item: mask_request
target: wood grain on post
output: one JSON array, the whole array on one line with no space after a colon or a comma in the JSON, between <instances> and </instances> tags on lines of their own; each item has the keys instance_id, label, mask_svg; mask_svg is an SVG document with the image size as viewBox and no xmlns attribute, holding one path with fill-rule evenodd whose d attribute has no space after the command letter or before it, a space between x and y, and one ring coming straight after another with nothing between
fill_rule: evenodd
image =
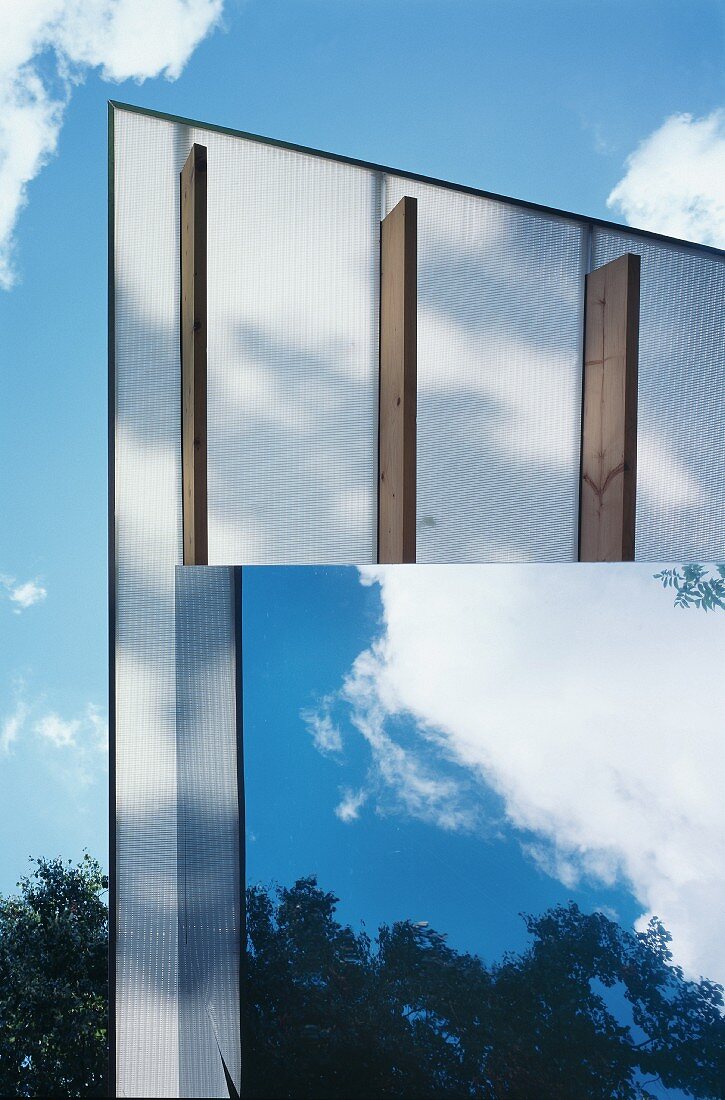
<instances>
[{"instance_id":1,"label":"wood grain on post","mask_svg":"<svg viewBox=\"0 0 725 1100\"><path fill-rule=\"evenodd\" d=\"M640 256L628 253L590 273L586 279L579 559L583 561L632 561L635 553L638 344L639 336Z\"/></svg>"},{"instance_id":2,"label":"wood grain on post","mask_svg":"<svg viewBox=\"0 0 725 1100\"><path fill-rule=\"evenodd\" d=\"M416 561L416 428L417 406L417 200L405 196L381 223L379 434L378 494L378 561L382 563L408 563Z\"/></svg>"},{"instance_id":3,"label":"wood grain on post","mask_svg":"<svg viewBox=\"0 0 725 1100\"><path fill-rule=\"evenodd\" d=\"M180 176L180 278L181 302L182 456L183 565L208 565L207 502L207 184L207 149L194 143Z\"/></svg>"}]
</instances>

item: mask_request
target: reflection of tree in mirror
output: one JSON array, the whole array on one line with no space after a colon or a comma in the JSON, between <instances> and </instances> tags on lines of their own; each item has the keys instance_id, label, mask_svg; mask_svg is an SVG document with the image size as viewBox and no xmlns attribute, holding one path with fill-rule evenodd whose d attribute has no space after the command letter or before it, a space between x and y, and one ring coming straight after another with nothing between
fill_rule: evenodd
<instances>
[{"instance_id":1,"label":"reflection of tree in mirror","mask_svg":"<svg viewBox=\"0 0 725 1100\"><path fill-rule=\"evenodd\" d=\"M402 921L380 928L374 939L336 920L337 899L309 877L276 892L257 886L247 890L247 972L244 996L244 1094L267 1098L467 1097L485 1100L620 1100L650 1097L655 1083L701 1098L725 1098L725 1027L722 989L711 981L689 982L671 962L668 932L654 920L643 933L629 933L600 913L584 914L572 903L524 920L532 939L528 949L489 966L476 956L455 951L427 922ZM0 1096L104 1096L107 1049L107 909L101 896L107 884L98 864L88 857L77 866L42 859L16 896L0 898Z\"/></svg>"},{"instance_id":2,"label":"reflection of tree in mirror","mask_svg":"<svg viewBox=\"0 0 725 1100\"><path fill-rule=\"evenodd\" d=\"M675 606L683 608L694 606L706 611L717 609L725 610L725 565L719 564L710 569L698 564L689 564L679 568L668 568L655 575L655 579L660 580L665 588L673 588L675 592Z\"/></svg>"},{"instance_id":3,"label":"reflection of tree in mirror","mask_svg":"<svg viewBox=\"0 0 725 1100\"><path fill-rule=\"evenodd\" d=\"M584 914L573 902L524 919L532 940L528 949L492 965L447 946L446 937L423 922L404 921L381 927L374 939L336 920L337 898L310 877L274 891L257 885L247 890L247 961L243 1089L248 1097L350 1098L375 1096L509 1098L528 1100L651 1097L651 1086L679 1088L692 1097L725 1097L725 1029L722 988L708 981L689 982L671 962L668 931L654 919L643 933L628 932L600 913Z\"/></svg>"}]
</instances>

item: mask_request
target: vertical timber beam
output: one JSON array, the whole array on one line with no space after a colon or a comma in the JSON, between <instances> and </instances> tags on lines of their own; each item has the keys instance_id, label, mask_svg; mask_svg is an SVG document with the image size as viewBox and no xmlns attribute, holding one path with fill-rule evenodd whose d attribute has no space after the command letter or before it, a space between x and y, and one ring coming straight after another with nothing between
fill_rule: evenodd
<instances>
[{"instance_id":1,"label":"vertical timber beam","mask_svg":"<svg viewBox=\"0 0 725 1100\"><path fill-rule=\"evenodd\" d=\"M638 356L640 281L640 256L627 253L586 276L579 552L579 561L594 562L635 560Z\"/></svg>"},{"instance_id":2,"label":"vertical timber beam","mask_svg":"<svg viewBox=\"0 0 725 1100\"><path fill-rule=\"evenodd\" d=\"M381 222L379 434L378 475L378 562L383 563L413 563L416 559L416 429L417 407L417 199L405 196Z\"/></svg>"},{"instance_id":3,"label":"vertical timber beam","mask_svg":"<svg viewBox=\"0 0 725 1100\"><path fill-rule=\"evenodd\" d=\"M180 230L181 358L182 402L181 413L182 459L183 565L208 565L207 508L207 188L207 149L194 143L180 175Z\"/></svg>"}]
</instances>

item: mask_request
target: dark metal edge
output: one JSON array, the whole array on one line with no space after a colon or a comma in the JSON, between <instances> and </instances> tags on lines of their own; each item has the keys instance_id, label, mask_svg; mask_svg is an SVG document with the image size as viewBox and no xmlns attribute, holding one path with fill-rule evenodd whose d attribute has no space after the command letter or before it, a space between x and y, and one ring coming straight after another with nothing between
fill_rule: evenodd
<instances>
[{"instance_id":1,"label":"dark metal edge","mask_svg":"<svg viewBox=\"0 0 725 1100\"><path fill-rule=\"evenodd\" d=\"M581 563L582 535L582 485L584 446L584 412L586 369L586 333L587 299L589 291L589 276L592 271L587 271L584 280L584 288L582 298L581 338L580 385L580 408L578 470L577 489L577 523L576 546L576 562Z\"/></svg>"},{"instance_id":2,"label":"dark metal edge","mask_svg":"<svg viewBox=\"0 0 725 1100\"><path fill-rule=\"evenodd\" d=\"M179 323L179 423L180 454L179 458L181 478L181 564L185 566L193 563L186 563L186 542L184 456L184 339L183 322L183 294L184 290L182 268L183 233L182 184L183 169L179 172L178 191L178 213L179 247L177 259L179 278L179 295L178 299Z\"/></svg>"},{"instance_id":3,"label":"dark metal edge","mask_svg":"<svg viewBox=\"0 0 725 1100\"><path fill-rule=\"evenodd\" d=\"M301 145L232 128L175 115L110 99L109 104L113 108L178 124L240 138L353 166L448 189L460 193L469 194L540 213L552 217L630 234L638 237L687 248L700 252L725 258L725 249L689 241L618 223L540 204L433 177Z\"/></svg>"},{"instance_id":4,"label":"dark metal edge","mask_svg":"<svg viewBox=\"0 0 725 1100\"><path fill-rule=\"evenodd\" d=\"M381 403L380 398L382 386L381 354L382 346L382 266L383 217L381 217L378 228L377 286L378 334L377 375L375 380L377 385L377 398L376 411L377 415L375 460L376 470L376 513L375 518L376 526L375 559L376 563L380 563L380 501L381 497L380 486L380 458L381 436L380 430L381 414ZM382 200L378 204L382 209Z\"/></svg>"},{"instance_id":5,"label":"dark metal edge","mask_svg":"<svg viewBox=\"0 0 725 1100\"><path fill-rule=\"evenodd\" d=\"M244 1004L246 977L246 822L243 731L244 726L243 705L243 632L242 607L243 568L232 566L235 652L235 705L237 745L237 779L239 834L239 879L240 931L239 1007L240 1069L240 1095L244 1096L244 1045L245 1019Z\"/></svg>"},{"instance_id":6,"label":"dark metal edge","mask_svg":"<svg viewBox=\"0 0 725 1100\"><path fill-rule=\"evenodd\" d=\"M115 603L115 275L114 252L115 202L114 183L115 166L114 149L114 104L109 101L108 108L108 442L108 691L109 812L109 898L108 919L109 923L108 988L108 1095L116 1097L116 972L117 918L116 801L116 710L115 665L116 632Z\"/></svg>"},{"instance_id":7,"label":"dark metal edge","mask_svg":"<svg viewBox=\"0 0 725 1100\"><path fill-rule=\"evenodd\" d=\"M579 330L580 348L579 358L580 366L580 381L579 385L580 407L578 441L578 461L576 523L576 563L581 561L582 488L583 449L584 439L584 396L585 370L586 314L588 277L592 270L593 248L593 232L590 224L586 237L583 242L584 264L584 273L581 302L581 314Z\"/></svg>"}]
</instances>

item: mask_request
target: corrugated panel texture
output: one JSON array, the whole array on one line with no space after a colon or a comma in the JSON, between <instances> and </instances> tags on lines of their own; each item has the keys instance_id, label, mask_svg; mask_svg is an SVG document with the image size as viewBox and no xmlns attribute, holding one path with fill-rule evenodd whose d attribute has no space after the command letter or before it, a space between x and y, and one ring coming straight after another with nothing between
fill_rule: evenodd
<instances>
[{"instance_id":1,"label":"corrugated panel texture","mask_svg":"<svg viewBox=\"0 0 725 1100\"><path fill-rule=\"evenodd\" d=\"M239 790L238 792L234 570L220 567L178 568L176 574L177 738L178 797L179 982L180 1095L186 1097L226 1096L225 1064L238 1092L241 1086L240 1004L241 902Z\"/></svg>"},{"instance_id":2,"label":"corrugated panel texture","mask_svg":"<svg viewBox=\"0 0 725 1100\"><path fill-rule=\"evenodd\" d=\"M725 260L684 246L647 239L636 234L597 228L594 233L594 262L597 267L628 251L641 255L641 270L636 557L641 560L723 560L725 549L725 277Z\"/></svg>"},{"instance_id":3,"label":"corrugated panel texture","mask_svg":"<svg viewBox=\"0 0 725 1100\"><path fill-rule=\"evenodd\" d=\"M577 541L584 248L584 230L576 223L484 198L390 176L386 181L385 206L388 211L406 194L418 198L418 458L417 547L420 562L474 562L498 560L577 560Z\"/></svg>"},{"instance_id":4,"label":"corrugated panel texture","mask_svg":"<svg viewBox=\"0 0 725 1100\"><path fill-rule=\"evenodd\" d=\"M379 220L406 193L419 199L419 296L418 557L421 562L576 559L582 320L588 227L562 217L117 108L114 157L116 755L117 921L117 1077L120 1096L178 1096L193 1058L211 1068L196 1046L185 990L180 1011L179 969L177 683L174 567L181 563L178 175L194 140L208 148L208 322L209 548L211 565L306 562L369 563L375 558ZM723 261L693 249L654 242L633 233L594 230L594 262L599 265L628 249L642 254L642 308L638 558L722 560L725 481L723 390ZM191 724L184 732L188 767L207 768L202 749L194 756ZM211 1096L219 1081L216 1062L203 1092ZM210 711L224 737L229 715ZM218 841L228 843L226 817ZM207 675L227 676L220 664Z\"/></svg>"},{"instance_id":5,"label":"corrugated panel texture","mask_svg":"<svg viewBox=\"0 0 725 1100\"><path fill-rule=\"evenodd\" d=\"M372 172L242 139L196 131L193 139L208 146L208 388L209 564L374 562L376 550L379 193L377 177Z\"/></svg>"},{"instance_id":6,"label":"corrugated panel texture","mask_svg":"<svg viewBox=\"0 0 725 1100\"><path fill-rule=\"evenodd\" d=\"M179 445L178 218L176 213L177 163L182 154L172 127L117 110L115 114L115 435L116 829L117 951L116 963L117 1089L120 1096L174 1097L179 1095L178 989L176 720L175 687L174 565L181 553Z\"/></svg>"}]
</instances>

